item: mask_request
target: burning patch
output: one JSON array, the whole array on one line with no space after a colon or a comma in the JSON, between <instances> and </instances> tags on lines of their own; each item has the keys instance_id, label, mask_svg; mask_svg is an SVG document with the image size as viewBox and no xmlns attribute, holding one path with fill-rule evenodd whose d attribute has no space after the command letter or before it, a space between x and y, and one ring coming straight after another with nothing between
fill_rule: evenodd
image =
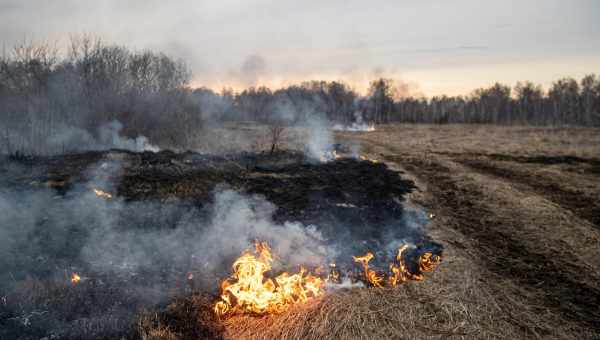
<instances>
[{"instance_id":1,"label":"burning patch","mask_svg":"<svg viewBox=\"0 0 600 340\"><path fill-rule=\"evenodd\" d=\"M70 280L72 284L76 284L80 282L81 280L81 279L80 275L74 272L74 273L71 274L71 276Z\"/></svg>"},{"instance_id":2,"label":"burning patch","mask_svg":"<svg viewBox=\"0 0 600 340\"><path fill-rule=\"evenodd\" d=\"M363 277L354 275L350 272L348 276L342 277L335 263L329 264L329 273L326 277L322 277L324 271L317 269L314 274L306 271L302 266L296 274L284 272L273 279L264 276L272 268L271 264L273 259L268 243L256 241L254 252L247 251L238 258L233 264L233 275L221 284L222 293L219 301L214 306L215 313L220 316L231 315L238 313L245 313L258 315L280 313L286 310L292 305L305 302L309 299L320 295L324 292L325 282L331 287L349 280L356 282L362 281L374 287L381 288L387 285L395 286L410 280L420 281L424 279L423 273L433 271L441 261L441 254L417 249L409 256L404 256L409 248L408 243L400 247L394 260L390 265L388 274L371 268L368 263L374 258L373 252L368 252L363 256L353 256L354 262L359 263L363 269ZM411 262L407 263L409 258Z\"/></svg>"},{"instance_id":3,"label":"burning patch","mask_svg":"<svg viewBox=\"0 0 600 340\"><path fill-rule=\"evenodd\" d=\"M354 261L362 265L364 272L364 277L368 283L375 287L382 287L386 283L393 286L403 283L409 280L413 280L420 281L424 279L423 273L434 271L441 261L441 255L428 251L423 252L416 256L412 255L413 263L413 270L409 270L405 257L403 255L410 246L406 244L399 248L396 258L390 263L389 272L386 280L385 274L374 270L369 267L369 262L374 257L373 253L369 252L365 255L360 257L353 257Z\"/></svg>"},{"instance_id":4,"label":"burning patch","mask_svg":"<svg viewBox=\"0 0 600 340\"><path fill-rule=\"evenodd\" d=\"M305 275L305 269L301 268L299 272L295 274L284 272L273 279L265 277L265 273L271 270L272 256L267 242L255 242L255 253L246 252L234 262L233 267L234 273L231 278L224 281L221 286L222 292L220 301L215 304L214 309L219 316L241 312L257 314L278 313L283 311L293 304L304 302L310 297L318 296L322 291L323 279L309 274Z\"/></svg>"},{"instance_id":5,"label":"burning patch","mask_svg":"<svg viewBox=\"0 0 600 340\"><path fill-rule=\"evenodd\" d=\"M109 193L100 189L94 188L93 190L96 196L106 199L110 199L113 197L112 194Z\"/></svg>"}]
</instances>

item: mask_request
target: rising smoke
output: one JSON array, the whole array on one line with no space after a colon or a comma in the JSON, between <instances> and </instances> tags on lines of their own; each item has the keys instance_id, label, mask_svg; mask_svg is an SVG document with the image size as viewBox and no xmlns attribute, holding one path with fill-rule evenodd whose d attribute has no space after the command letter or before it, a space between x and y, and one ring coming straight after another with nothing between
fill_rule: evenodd
<instances>
[{"instance_id":1,"label":"rising smoke","mask_svg":"<svg viewBox=\"0 0 600 340\"><path fill-rule=\"evenodd\" d=\"M97 196L91 189L99 188L107 192L115 192L114 182L122 170L123 164L116 160L107 160L88 170L90 180L77 185L63 196L58 196L51 190L19 192L4 189L0 192L1 258L3 270L2 283L10 282L9 275L18 278L39 274L40 267L61 271L73 265L91 272L114 272L120 275L131 275L141 271L154 273L158 276L181 275L187 271L201 271L207 283L227 270L231 260L253 244L254 240L267 240L285 265L322 264L329 255L323 237L314 226L305 226L297 222L274 223L272 216L277 207L258 196L248 196L226 188L215 189L211 206L200 209L183 202L127 202L118 196L108 200ZM177 269L170 273L160 272L166 268Z\"/></svg>"},{"instance_id":2,"label":"rising smoke","mask_svg":"<svg viewBox=\"0 0 600 340\"><path fill-rule=\"evenodd\" d=\"M97 133L97 137L95 137L87 131L76 127L65 127L57 129L56 133L49 136L45 144L49 150L60 150L68 152L95 150L122 149L137 152L149 151L156 152L160 151L159 147L151 144L145 136L138 136L134 138L129 138L122 135L123 125L118 121L114 120L99 127Z\"/></svg>"}]
</instances>

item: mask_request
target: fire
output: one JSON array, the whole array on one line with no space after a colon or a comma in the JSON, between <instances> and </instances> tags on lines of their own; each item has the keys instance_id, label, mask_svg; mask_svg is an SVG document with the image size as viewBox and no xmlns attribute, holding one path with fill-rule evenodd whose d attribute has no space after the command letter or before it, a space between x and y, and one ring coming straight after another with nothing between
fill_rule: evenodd
<instances>
[{"instance_id":1,"label":"fire","mask_svg":"<svg viewBox=\"0 0 600 340\"><path fill-rule=\"evenodd\" d=\"M340 283L340 272L338 271L336 263L331 263L329 264L330 270L326 280L327 282L336 283Z\"/></svg>"},{"instance_id":2,"label":"fire","mask_svg":"<svg viewBox=\"0 0 600 340\"><path fill-rule=\"evenodd\" d=\"M379 161L375 159L372 159L365 155L359 155L359 158L364 161L370 161L370 162L375 164L379 163Z\"/></svg>"},{"instance_id":3,"label":"fire","mask_svg":"<svg viewBox=\"0 0 600 340\"><path fill-rule=\"evenodd\" d=\"M365 276L369 283L376 287L382 287L383 276L377 273L373 270L369 268L369 261L375 256L370 252L363 256L359 257L352 256L354 261L362 264L364 270Z\"/></svg>"},{"instance_id":4,"label":"fire","mask_svg":"<svg viewBox=\"0 0 600 340\"><path fill-rule=\"evenodd\" d=\"M409 279L414 278L414 275L407 271L406 266L402 257L402 253L408 248L408 245L403 245L398 249L398 253L396 257L397 264L392 262L390 265L390 269L393 275L389 277L389 281L392 286L394 286L400 283L404 283Z\"/></svg>"},{"instance_id":5,"label":"fire","mask_svg":"<svg viewBox=\"0 0 600 340\"><path fill-rule=\"evenodd\" d=\"M111 199L113 196L111 194L99 189L94 188L93 190L95 194L99 197L105 198L106 199Z\"/></svg>"},{"instance_id":6,"label":"fire","mask_svg":"<svg viewBox=\"0 0 600 340\"><path fill-rule=\"evenodd\" d=\"M70 280L72 284L76 284L80 282L81 281L81 277L76 273L74 271L71 275L71 279Z\"/></svg>"},{"instance_id":7,"label":"fire","mask_svg":"<svg viewBox=\"0 0 600 340\"><path fill-rule=\"evenodd\" d=\"M441 261L441 256L429 252L425 252L419 256L418 263L418 273L411 273L407 268L406 264L402 255L410 247L406 244L399 248L396 258L389 266L391 274L387 276L387 281L392 287L410 280L422 281L424 278L423 272L432 272ZM359 257L353 257L354 261L360 263L363 267L366 281L375 287L382 287L386 280L384 280L384 275L377 272L369 268L369 261L375 256L370 251L366 255Z\"/></svg>"},{"instance_id":8,"label":"fire","mask_svg":"<svg viewBox=\"0 0 600 340\"><path fill-rule=\"evenodd\" d=\"M307 273L303 267L295 274L284 272L274 278L267 277L266 273L272 269L273 256L267 243L256 241L254 251L245 251L233 264L233 273L230 278L223 281L221 285L221 295L219 301L215 303L214 310L217 315L222 316L238 313L263 314L270 314L283 312L294 304L306 302L311 298L322 295L325 283L336 284L341 283L341 275L335 263L330 263L328 275L323 267L319 267L315 270L315 274ZM368 252L362 256L353 256L353 260L362 265L365 281L374 287L396 286L410 280L424 280L424 272L432 272L441 261L441 256L430 252L423 252L419 256L407 255L411 262L410 271L407 265L404 254L409 249L409 245L405 244L398 249L397 254L389 267L389 273L374 270L368 264L374 257L374 253Z\"/></svg>"},{"instance_id":9,"label":"fire","mask_svg":"<svg viewBox=\"0 0 600 340\"><path fill-rule=\"evenodd\" d=\"M282 312L294 304L303 302L322 293L323 279L309 274L305 274L305 269L301 268L297 274L283 273L273 279L265 277L265 273L271 270L271 264L273 260L269 246L266 242L255 242L255 253L246 251L233 264L233 274L230 279L224 280L221 286L222 292L220 300L214 306L215 313L220 316L237 312L243 312L259 314L276 313Z\"/></svg>"},{"instance_id":10,"label":"fire","mask_svg":"<svg viewBox=\"0 0 600 340\"><path fill-rule=\"evenodd\" d=\"M427 252L422 255L419 260L419 267L422 273L423 272L432 272L438 266L441 261L441 257L437 255L435 255L429 252Z\"/></svg>"}]
</instances>

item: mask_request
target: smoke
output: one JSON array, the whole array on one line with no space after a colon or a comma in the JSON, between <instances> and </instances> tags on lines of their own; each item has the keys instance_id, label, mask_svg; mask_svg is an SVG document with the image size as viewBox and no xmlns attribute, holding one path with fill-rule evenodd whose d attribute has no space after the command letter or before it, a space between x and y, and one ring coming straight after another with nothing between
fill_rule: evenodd
<instances>
[{"instance_id":1,"label":"smoke","mask_svg":"<svg viewBox=\"0 0 600 340\"><path fill-rule=\"evenodd\" d=\"M258 196L246 196L231 190L223 190L215 194L215 203L212 209L211 221L207 229L203 234L202 248L206 249L213 259L227 258L233 255L237 255L255 240L263 240L269 243L279 258L281 263L292 265L318 265L323 263L328 255L325 240L315 226L305 226L298 222L286 222L282 224L273 223L272 217L277 207ZM225 238L224 235L231 235Z\"/></svg>"},{"instance_id":2,"label":"smoke","mask_svg":"<svg viewBox=\"0 0 600 340\"><path fill-rule=\"evenodd\" d=\"M95 137L87 131L76 127L63 127L50 135L46 145L51 150L58 150L62 149L68 151L108 150L109 149L120 149L138 152L149 151L156 152L161 151L159 147L151 144L145 136L138 136L134 138L127 138L121 134L123 126L119 121L115 120L100 126L97 131L97 137Z\"/></svg>"},{"instance_id":3,"label":"smoke","mask_svg":"<svg viewBox=\"0 0 600 340\"><path fill-rule=\"evenodd\" d=\"M163 278L178 280L188 271L202 272L201 280L212 289L214 280L228 271L233 259L252 246L255 240L268 241L282 265L319 265L333 255L328 253L324 238L315 226L305 226L298 222L275 223L272 217L277 208L260 196L245 195L223 187L215 190L212 203L201 210L182 201L168 202L127 202L116 194L115 181L120 175L125 164L117 160L106 160L89 169L85 175L91 179L77 185L62 197L50 190L18 192L4 189L0 193L0 249L3 283L9 282L8 275L19 278L47 274L47 270L40 271L41 267L61 269L74 266L90 273L112 272L121 277L129 277L141 272L150 273L149 284L155 279L158 285ZM92 191L93 187L113 194L113 199L100 198Z\"/></svg>"},{"instance_id":4,"label":"smoke","mask_svg":"<svg viewBox=\"0 0 600 340\"><path fill-rule=\"evenodd\" d=\"M63 193L41 186L18 190L6 185L0 185L0 274L0 296L7 296L16 320L29 320L30 312L38 309L40 305L17 306L11 291L21 288L26 296L39 292L48 296L37 297L42 301L53 294L51 289L28 290L27 282L33 279L44 284L54 283L59 291L73 292L55 299L61 305L59 310L48 307L42 337L51 334L62 334L68 329L86 330L78 325L81 301L91 310L87 321L108 327L115 318L127 324L141 309L166 300L186 288L188 273L193 273L195 287L211 291L218 289L220 279L229 276L232 262L244 251L251 248L255 240L267 241L273 250L275 270L297 270L298 265L317 266L335 262L346 268L352 268L351 257L367 249L378 250L373 265L387 267L386 254L393 254L401 243L417 242L426 218L419 210L408 210L403 220L377 225L373 240L360 239L352 230L353 226L341 223L308 225L295 221L274 221L277 207L261 196L245 194L224 186L215 187L209 204L199 207L190 202L171 199L164 201L132 201L118 195L120 178L131 170L124 152L107 152L103 160L92 166L80 176L81 180ZM18 169L18 163L11 163L15 166L0 168L10 179L26 169ZM80 274L83 281L74 288L67 277L72 271ZM356 287L361 285L347 281L329 288ZM111 199L97 196L92 189L99 189L111 194ZM361 209L355 204L339 203L341 209ZM332 235L332 239L326 239L323 235ZM326 230L335 230L335 236Z\"/></svg>"},{"instance_id":5,"label":"smoke","mask_svg":"<svg viewBox=\"0 0 600 340\"><path fill-rule=\"evenodd\" d=\"M334 139L329 127L329 123L325 119L315 115L312 119L308 120L305 124L307 130L306 143L306 153L309 158L313 160L319 160L331 150L332 144Z\"/></svg>"},{"instance_id":6,"label":"smoke","mask_svg":"<svg viewBox=\"0 0 600 340\"><path fill-rule=\"evenodd\" d=\"M354 114L355 120L350 126L346 126L339 124L335 124L332 128L333 130L338 131L364 132L368 132L376 130L374 124L367 124L363 118L363 114L359 111L355 111Z\"/></svg>"},{"instance_id":7,"label":"smoke","mask_svg":"<svg viewBox=\"0 0 600 340\"><path fill-rule=\"evenodd\" d=\"M35 145L30 142L29 139L19 136L10 136L9 139L15 141L21 141L17 145L11 146L18 150L25 153L40 153L50 155L71 152L116 149L120 149L138 152L148 151L155 152L161 151L159 147L150 143L147 137L141 135L134 138L129 138L122 135L123 125L118 121L114 120L101 126L96 131L95 135L84 129L72 126L60 126L47 135L42 137L45 139L36 141Z\"/></svg>"},{"instance_id":8,"label":"smoke","mask_svg":"<svg viewBox=\"0 0 600 340\"><path fill-rule=\"evenodd\" d=\"M95 145L97 149L107 149L116 148L139 152L146 151L157 152L161 150L156 146L149 143L148 139L144 136L138 136L134 139L127 138L120 135L123 125L119 122L115 120L100 127L99 130L99 137Z\"/></svg>"},{"instance_id":9,"label":"smoke","mask_svg":"<svg viewBox=\"0 0 600 340\"><path fill-rule=\"evenodd\" d=\"M207 285L213 284L213 280L227 272L232 261L244 251L250 248L255 240L268 241L281 263L292 266L301 264L314 265L322 264L328 255L322 235L312 226L307 227L297 222L274 223L271 215L276 210L272 204L257 196L247 196L228 189L215 192L213 205L205 212L199 211L192 207L187 207L182 203L167 205L163 204L108 202L110 214L123 215L128 216L127 220L134 225L146 225L152 227L143 229L123 228L121 221L115 221L102 215L101 222L92 230L88 241L82 250L83 258L97 270L101 271L112 270L132 272L152 270L159 264L170 264L184 271L196 271L201 273ZM215 286L208 286L211 290Z\"/></svg>"},{"instance_id":10,"label":"smoke","mask_svg":"<svg viewBox=\"0 0 600 340\"><path fill-rule=\"evenodd\" d=\"M267 64L265 60L262 56L258 55L249 55L244 61L240 69L240 78L245 85L250 86L256 86L260 80L262 76L264 76L267 68Z\"/></svg>"}]
</instances>

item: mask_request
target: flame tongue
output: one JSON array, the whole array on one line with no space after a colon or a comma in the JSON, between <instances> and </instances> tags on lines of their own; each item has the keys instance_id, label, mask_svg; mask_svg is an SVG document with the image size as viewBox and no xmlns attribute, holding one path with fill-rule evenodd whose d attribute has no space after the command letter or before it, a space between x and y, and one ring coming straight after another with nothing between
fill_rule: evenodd
<instances>
[{"instance_id":1,"label":"flame tongue","mask_svg":"<svg viewBox=\"0 0 600 340\"><path fill-rule=\"evenodd\" d=\"M403 257L403 253L409 248L409 245L405 244L398 249L398 253L394 261L389 266L391 274L387 277L387 281L392 287L410 280L422 281L424 278L423 272L432 272L441 261L441 256L429 252L425 252L419 256L417 264L418 268L417 272L413 273L409 271ZM366 255L359 257L353 257L354 261L359 263L363 266L365 278L373 287L382 287L385 282L384 275L377 272L369 268L369 261L375 256L370 251Z\"/></svg>"},{"instance_id":2,"label":"flame tongue","mask_svg":"<svg viewBox=\"0 0 600 340\"><path fill-rule=\"evenodd\" d=\"M382 287L383 278L384 277L377 273L373 270L369 268L369 262L374 256L372 252L367 252L367 254L361 257L357 257L353 256L354 261L362 264L364 270L365 276L369 283L376 287Z\"/></svg>"},{"instance_id":3,"label":"flame tongue","mask_svg":"<svg viewBox=\"0 0 600 340\"><path fill-rule=\"evenodd\" d=\"M76 284L80 282L81 280L80 274L79 276L78 274L74 272L74 273L71 274L71 276L70 280L72 284Z\"/></svg>"},{"instance_id":4,"label":"flame tongue","mask_svg":"<svg viewBox=\"0 0 600 340\"><path fill-rule=\"evenodd\" d=\"M100 189L94 188L93 190L96 195L97 196L106 199L111 199L112 197L112 195L111 194Z\"/></svg>"},{"instance_id":5,"label":"flame tongue","mask_svg":"<svg viewBox=\"0 0 600 340\"><path fill-rule=\"evenodd\" d=\"M233 275L221 284L222 295L214 307L215 313L220 316L241 312L257 314L277 313L282 312L292 305L303 302L322 293L323 283L327 281L334 283L340 283L340 274L334 262L330 266L330 272L326 280L308 273L302 267L295 275L284 272L273 279L264 276L272 268L271 264L273 260L269 246L264 242L255 242L255 252L246 251L233 263ZM397 256L390 265L389 275L371 269L369 263L374 257L373 252L368 252L363 256L353 256L353 260L362 265L366 281L375 287L382 287L386 285L395 286L410 280L424 280L423 272L432 272L441 261L441 256L428 252L421 253L418 257L407 256L415 261L416 268L411 273L408 269L403 255L410 245L403 245L398 250Z\"/></svg>"},{"instance_id":6,"label":"flame tongue","mask_svg":"<svg viewBox=\"0 0 600 340\"><path fill-rule=\"evenodd\" d=\"M221 300L215 304L214 309L219 316L240 311L261 314L282 312L293 304L306 301L311 296L318 296L321 292L322 280L309 274L305 276L305 271L302 267L298 273L291 275L285 271L273 280L269 278L265 279L265 273L271 269L272 256L268 244L264 242L256 242L255 246L257 255L248 252L239 257L233 264L234 273L230 279L223 282Z\"/></svg>"},{"instance_id":7,"label":"flame tongue","mask_svg":"<svg viewBox=\"0 0 600 340\"><path fill-rule=\"evenodd\" d=\"M435 255L429 252L427 252L422 255L419 260L419 267L422 272L432 272L441 261L441 257L437 255Z\"/></svg>"}]
</instances>

